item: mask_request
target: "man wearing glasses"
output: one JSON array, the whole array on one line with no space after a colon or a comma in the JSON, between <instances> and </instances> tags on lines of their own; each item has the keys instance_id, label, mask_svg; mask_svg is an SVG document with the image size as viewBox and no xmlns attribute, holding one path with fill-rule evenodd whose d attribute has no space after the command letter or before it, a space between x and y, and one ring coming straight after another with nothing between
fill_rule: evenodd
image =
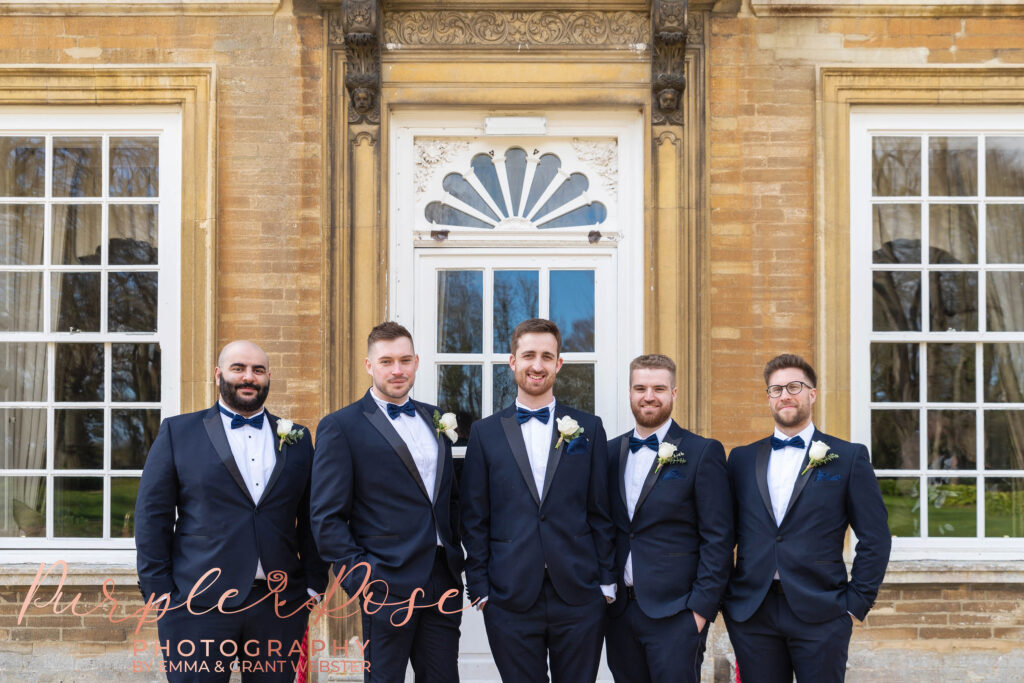
<instances>
[{"instance_id":1,"label":"man wearing glasses","mask_svg":"<svg viewBox=\"0 0 1024 683\"><path fill-rule=\"evenodd\" d=\"M886 511L866 448L817 431L810 416L816 397L816 371L801 357L786 353L769 361L764 371L770 410L776 423L773 436L731 451L727 466L734 495L737 557L724 602L726 623L744 683L791 683L794 673L799 683L844 681L849 641L854 620L863 620L874 601L886 570L891 544ZM852 526L857 538L853 567L849 577L842 557L847 528Z\"/></svg>"}]
</instances>

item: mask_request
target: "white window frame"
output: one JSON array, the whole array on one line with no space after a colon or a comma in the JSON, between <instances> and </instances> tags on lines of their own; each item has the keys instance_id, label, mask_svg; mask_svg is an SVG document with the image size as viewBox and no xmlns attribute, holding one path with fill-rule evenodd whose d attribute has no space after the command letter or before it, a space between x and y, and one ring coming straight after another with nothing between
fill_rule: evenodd
<instances>
[{"instance_id":1,"label":"white window frame","mask_svg":"<svg viewBox=\"0 0 1024 683\"><path fill-rule=\"evenodd\" d=\"M616 435L634 424L628 403L628 362L643 351L643 191L645 151L643 120L639 110L618 108L598 109L558 109L543 112L545 133L537 136L535 119L521 141L527 146L545 138L593 138L616 139L618 152L617 205L613 213L615 225L609 228L612 238L593 245L587 244L585 235L574 229L488 235L481 229L478 238L463 230L448 242L427 242L415 230L416 195L412 190L415 164L414 138L486 137L486 119L496 114L483 110L428 110L416 107L394 110L389 121L389 196L390 256L388 306L394 319L408 326L414 336L434 340L436 310L417 312L415 291L418 260L451 253L451 268L466 267L466 256L473 253L479 259L507 257L518 254L529 260L540 250L578 258L581 266L597 267L598 262L611 258L617 306L613 312L615 344L611 369L597 363L594 377L613 377L613 391L595 397L595 406L609 436ZM420 377L412 393L419 399L431 402L434 384ZM500 129L501 145L507 142L510 131L507 126ZM560 231L575 240L570 244L557 238ZM492 413L490 404L481 405L484 416ZM485 245L489 236L496 238L494 247ZM422 357L424 341L416 345ZM595 302L602 286L596 283Z\"/></svg>"},{"instance_id":2,"label":"white window frame","mask_svg":"<svg viewBox=\"0 0 1024 683\"><path fill-rule=\"evenodd\" d=\"M979 331L942 331L873 332L871 273L875 270L920 272L924 279L929 270L969 270L978 272L979 301L985 301L986 271L1024 271L1023 265L994 264L986 267L984 205L997 202L984 199L983 137L987 135L1024 134L1024 110L998 107L980 108L958 107L927 109L907 107L864 107L851 110L850 131L850 282L851 432L854 441L871 444L871 414L870 351L871 342L901 342L922 344L919 360L920 401L898 404L902 408L923 411L930 409L976 411L976 468L964 470L928 470L926 459L927 428L919 430L921 463L917 470L875 470L878 477L916 475L922 491L927 491L927 480L932 477L952 477L975 480L978 492L977 533L984 532L984 478L1024 475L1019 470L984 470L984 434L981 342L1024 342L1024 332L983 332L986 312L983 305L979 311ZM979 187L977 197L957 197L957 204L979 204L978 264L960 267L943 264L896 265L872 263L872 207L871 184L873 135L913 136L922 135L979 136ZM928 504L924 504L921 520L921 538L894 537L892 560L1024 560L1024 538L928 538ZM976 401L964 403L935 403L927 401L927 343L976 343ZM922 254L928 254L927 206L930 202L922 186L922 195L905 199L909 202L922 204ZM925 278L920 305L923 327L929 314L929 288ZM922 185L926 184L927 145L922 147ZM900 203L904 197L885 197L884 203ZM1020 408L1018 404L1000 404L998 408ZM878 403L877 407L888 407L892 403ZM1011 203L1024 203L1023 197ZM920 424L927 426L922 414Z\"/></svg>"},{"instance_id":3,"label":"white window frame","mask_svg":"<svg viewBox=\"0 0 1024 683\"><path fill-rule=\"evenodd\" d=\"M46 193L43 198L16 198L5 203L37 203L51 206L52 138L58 136L103 137L103 169L108 169L108 139L119 135L159 137L159 190L156 198L108 198L109 173L103 172L102 198L73 198L75 204L157 203L159 260L156 268L112 265L93 267L50 265L51 210L45 211L44 266L3 267L6 271L66 272L78 270L102 272L141 270L158 273L158 312L156 333L50 332L49 298L42 332L0 332L0 342L41 342L47 344L48 382L47 397L54 397L55 344L66 341L105 343L105 399L101 402L71 404L61 401L61 407L86 407L105 410L103 468L98 470L58 470L54 468L53 414L56 402L0 403L0 407L39 407L48 411L46 468L35 470L0 470L0 475L46 476L47 538L0 537L0 547L6 563L51 562L58 559L91 563L134 563L134 538L53 538L49 512L53 507L53 476L60 475L103 476L103 534L110 537L110 476L140 476L142 470L111 469L110 410L121 407L161 409L161 419L180 413L180 303L182 147L182 122L179 108L142 106L138 107L5 107L0 110L0 135L45 136L47 148ZM138 343L142 342L159 343L161 354L161 395L159 403L124 403L111 401L110 343ZM106 278L101 278L101 319L107 320ZM108 241L107 211L103 212L101 244ZM44 275L43 293L49 293L50 278Z\"/></svg>"}]
</instances>

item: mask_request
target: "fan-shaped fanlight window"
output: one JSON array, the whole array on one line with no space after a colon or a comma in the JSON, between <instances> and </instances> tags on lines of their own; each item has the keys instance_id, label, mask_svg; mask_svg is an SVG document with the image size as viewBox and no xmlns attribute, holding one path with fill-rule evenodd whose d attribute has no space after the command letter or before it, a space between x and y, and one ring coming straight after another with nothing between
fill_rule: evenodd
<instances>
[{"instance_id":1,"label":"fan-shaped fanlight window","mask_svg":"<svg viewBox=\"0 0 1024 683\"><path fill-rule=\"evenodd\" d=\"M452 173L444 177L442 185L445 195L444 200L431 202L425 207L425 217L431 224L485 229L515 227L556 228L599 226L607 217L607 208L600 202L591 200L587 193L591 181L583 174L566 172L559 157L552 153L530 155L521 148L514 147L507 150L503 157L494 158L483 152L472 157L469 171L464 174Z\"/></svg>"}]
</instances>

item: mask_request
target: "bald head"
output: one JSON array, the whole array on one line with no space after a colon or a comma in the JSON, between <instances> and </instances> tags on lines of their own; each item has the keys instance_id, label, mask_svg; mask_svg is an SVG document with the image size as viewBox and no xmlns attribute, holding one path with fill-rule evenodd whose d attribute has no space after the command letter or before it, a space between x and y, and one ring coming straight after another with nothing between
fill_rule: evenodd
<instances>
[{"instance_id":1,"label":"bald head","mask_svg":"<svg viewBox=\"0 0 1024 683\"><path fill-rule=\"evenodd\" d=\"M269 358L261 348L254 343L247 340L236 340L229 343L223 347L218 357L217 367L223 368L231 363L228 359L238 354L249 355L259 355L262 359L262 365L269 370Z\"/></svg>"},{"instance_id":2,"label":"bald head","mask_svg":"<svg viewBox=\"0 0 1024 683\"><path fill-rule=\"evenodd\" d=\"M222 349L215 370L215 378L222 401L226 407L247 417L257 413L261 410L269 392L270 377L269 360L265 352L257 345L249 341L240 340L231 342Z\"/></svg>"}]
</instances>

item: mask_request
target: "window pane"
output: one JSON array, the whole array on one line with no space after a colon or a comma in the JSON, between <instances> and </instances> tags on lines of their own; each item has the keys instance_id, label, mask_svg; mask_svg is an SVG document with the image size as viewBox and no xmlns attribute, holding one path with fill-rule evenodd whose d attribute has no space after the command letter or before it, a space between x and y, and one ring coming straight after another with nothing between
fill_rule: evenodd
<instances>
[{"instance_id":1,"label":"window pane","mask_svg":"<svg viewBox=\"0 0 1024 683\"><path fill-rule=\"evenodd\" d=\"M877 196L916 196L921 194L921 141L919 137L895 137L877 136L872 138L872 195Z\"/></svg>"},{"instance_id":2,"label":"window pane","mask_svg":"<svg viewBox=\"0 0 1024 683\"><path fill-rule=\"evenodd\" d=\"M558 401L585 412L594 413L595 400L594 395L594 364L589 364L564 363L557 376L554 388L554 392Z\"/></svg>"},{"instance_id":3,"label":"window pane","mask_svg":"<svg viewBox=\"0 0 1024 683\"><path fill-rule=\"evenodd\" d=\"M978 208L974 205L932 205L929 209L930 239L929 263L977 263L977 238Z\"/></svg>"},{"instance_id":4,"label":"window pane","mask_svg":"<svg viewBox=\"0 0 1024 683\"><path fill-rule=\"evenodd\" d=\"M977 137L929 137L929 195L934 196L972 196L977 194Z\"/></svg>"},{"instance_id":5,"label":"window pane","mask_svg":"<svg viewBox=\"0 0 1024 683\"><path fill-rule=\"evenodd\" d=\"M512 404L517 396L517 388L511 368L507 364L493 365L493 370L492 413L498 412Z\"/></svg>"},{"instance_id":6,"label":"window pane","mask_svg":"<svg viewBox=\"0 0 1024 683\"><path fill-rule=\"evenodd\" d=\"M985 447L985 470L1024 469L1024 410L991 410L984 413Z\"/></svg>"},{"instance_id":7,"label":"window pane","mask_svg":"<svg viewBox=\"0 0 1024 683\"><path fill-rule=\"evenodd\" d=\"M964 478L930 478L929 483L929 536L933 538L944 537L975 537L977 533L977 493L976 480Z\"/></svg>"},{"instance_id":8,"label":"window pane","mask_svg":"<svg viewBox=\"0 0 1024 683\"><path fill-rule=\"evenodd\" d=\"M55 137L53 141L53 197L97 197L101 195L102 138L71 138Z\"/></svg>"},{"instance_id":9,"label":"window pane","mask_svg":"<svg viewBox=\"0 0 1024 683\"><path fill-rule=\"evenodd\" d=\"M428 222L435 225L492 229L494 225L483 221L445 203L435 201L430 203L425 207L424 214Z\"/></svg>"},{"instance_id":10,"label":"window pane","mask_svg":"<svg viewBox=\"0 0 1024 683\"><path fill-rule=\"evenodd\" d=\"M44 217L42 205L12 205L0 205L0 265L41 265L43 261Z\"/></svg>"},{"instance_id":11,"label":"window pane","mask_svg":"<svg viewBox=\"0 0 1024 683\"><path fill-rule=\"evenodd\" d=\"M928 352L928 400L938 402L973 402L975 398L975 353L973 344L929 344L927 348Z\"/></svg>"},{"instance_id":12,"label":"window pane","mask_svg":"<svg viewBox=\"0 0 1024 683\"><path fill-rule=\"evenodd\" d=\"M493 329L493 352L498 353L510 352L510 342L515 326L524 320L538 317L538 301L539 271L494 271Z\"/></svg>"},{"instance_id":13,"label":"window pane","mask_svg":"<svg viewBox=\"0 0 1024 683\"><path fill-rule=\"evenodd\" d=\"M550 274L550 319L558 325L562 335L562 352L591 352L595 350L594 329L595 322L594 303L594 270L552 270Z\"/></svg>"},{"instance_id":14,"label":"window pane","mask_svg":"<svg viewBox=\"0 0 1024 683\"><path fill-rule=\"evenodd\" d=\"M978 310L977 273L969 271L930 272L930 329L937 332L953 330L962 331L978 331Z\"/></svg>"},{"instance_id":15,"label":"window pane","mask_svg":"<svg viewBox=\"0 0 1024 683\"><path fill-rule=\"evenodd\" d=\"M103 465L103 411L94 409L56 409L54 421L54 466L58 469L101 469Z\"/></svg>"},{"instance_id":16,"label":"window pane","mask_svg":"<svg viewBox=\"0 0 1024 683\"><path fill-rule=\"evenodd\" d=\"M51 273L51 314L52 332L98 332L100 328L100 274L96 272L76 272L72 273Z\"/></svg>"},{"instance_id":17,"label":"window pane","mask_svg":"<svg viewBox=\"0 0 1024 683\"><path fill-rule=\"evenodd\" d=\"M607 209L601 202L592 202L575 208L542 223L538 224L538 228L544 229L570 227L591 226L597 226L607 218Z\"/></svg>"},{"instance_id":18,"label":"window pane","mask_svg":"<svg viewBox=\"0 0 1024 683\"><path fill-rule=\"evenodd\" d=\"M45 141L43 137L18 137L0 136L0 197L43 197L45 192Z\"/></svg>"},{"instance_id":19,"label":"window pane","mask_svg":"<svg viewBox=\"0 0 1024 683\"><path fill-rule=\"evenodd\" d=\"M99 477L54 477L54 533L56 537L83 537L98 538L102 537L103 491L103 480Z\"/></svg>"},{"instance_id":20,"label":"window pane","mask_svg":"<svg viewBox=\"0 0 1024 683\"><path fill-rule=\"evenodd\" d=\"M1024 331L1024 272L988 272L987 277L987 325L989 331Z\"/></svg>"},{"instance_id":21,"label":"window pane","mask_svg":"<svg viewBox=\"0 0 1024 683\"><path fill-rule=\"evenodd\" d=\"M928 410L927 414L928 432L928 468L933 469L956 470L976 468L976 421L974 411L964 411Z\"/></svg>"},{"instance_id":22,"label":"window pane","mask_svg":"<svg viewBox=\"0 0 1024 683\"><path fill-rule=\"evenodd\" d=\"M141 137L125 138L111 137L110 142L110 170L109 193L112 197L132 196L137 197L157 197L159 185L158 168L158 137Z\"/></svg>"},{"instance_id":23,"label":"window pane","mask_svg":"<svg viewBox=\"0 0 1024 683\"><path fill-rule=\"evenodd\" d=\"M157 327L158 291L158 274L154 272L122 272L108 274L108 331L113 332L155 331Z\"/></svg>"},{"instance_id":24,"label":"window pane","mask_svg":"<svg viewBox=\"0 0 1024 683\"><path fill-rule=\"evenodd\" d=\"M111 467L115 469L142 469L150 447L154 441L160 425L160 410L138 410L112 409L111 414Z\"/></svg>"},{"instance_id":25,"label":"window pane","mask_svg":"<svg viewBox=\"0 0 1024 683\"><path fill-rule=\"evenodd\" d=\"M920 513L919 509L920 497L920 485L918 479L902 478L879 478L878 480L884 502L888 512L888 524L892 535L900 537L920 537Z\"/></svg>"},{"instance_id":26,"label":"window pane","mask_svg":"<svg viewBox=\"0 0 1024 683\"><path fill-rule=\"evenodd\" d=\"M477 178L500 211L503 217L510 215L505 203L493 160L489 154L477 154L471 161L471 165ZM486 202L482 198L478 200L480 205L487 206ZM489 211L493 217L493 211Z\"/></svg>"},{"instance_id":27,"label":"window pane","mask_svg":"<svg viewBox=\"0 0 1024 683\"><path fill-rule=\"evenodd\" d=\"M46 343L0 343L0 401L11 402L45 401L47 385Z\"/></svg>"},{"instance_id":28,"label":"window pane","mask_svg":"<svg viewBox=\"0 0 1024 683\"><path fill-rule=\"evenodd\" d=\"M920 445L919 410L873 410L871 414L871 454L873 466L877 469L918 469L920 465Z\"/></svg>"},{"instance_id":29,"label":"window pane","mask_svg":"<svg viewBox=\"0 0 1024 683\"><path fill-rule=\"evenodd\" d=\"M111 477L110 529L112 538L130 538L134 537L135 505L140 479L133 477Z\"/></svg>"},{"instance_id":30,"label":"window pane","mask_svg":"<svg viewBox=\"0 0 1024 683\"><path fill-rule=\"evenodd\" d=\"M30 331L38 332L42 331L43 322L42 307L43 309L42 273L14 272L0 272L0 331Z\"/></svg>"},{"instance_id":31,"label":"window pane","mask_svg":"<svg viewBox=\"0 0 1024 683\"><path fill-rule=\"evenodd\" d=\"M991 196L1024 196L1024 137L992 137L986 138L986 195Z\"/></svg>"},{"instance_id":32,"label":"window pane","mask_svg":"<svg viewBox=\"0 0 1024 683\"><path fill-rule=\"evenodd\" d=\"M112 401L159 402L161 380L160 373L160 350L158 344L112 344Z\"/></svg>"},{"instance_id":33,"label":"window pane","mask_svg":"<svg viewBox=\"0 0 1024 683\"><path fill-rule=\"evenodd\" d=\"M1024 403L1024 344L1018 343L984 344L984 352L985 402L1017 402Z\"/></svg>"},{"instance_id":34,"label":"window pane","mask_svg":"<svg viewBox=\"0 0 1024 683\"><path fill-rule=\"evenodd\" d=\"M104 397L104 356L102 344L57 344L56 349L55 372L55 400L59 402L85 402L102 401Z\"/></svg>"},{"instance_id":35,"label":"window pane","mask_svg":"<svg viewBox=\"0 0 1024 683\"><path fill-rule=\"evenodd\" d=\"M0 469L43 469L46 465L46 410L41 408L36 409L0 408L0 443L3 449L0 453Z\"/></svg>"},{"instance_id":36,"label":"window pane","mask_svg":"<svg viewBox=\"0 0 1024 683\"><path fill-rule=\"evenodd\" d=\"M442 180L442 188L453 197L459 200L489 219L498 223L502 219L490 207L468 180L459 173L451 173ZM480 155L474 158L475 162Z\"/></svg>"},{"instance_id":37,"label":"window pane","mask_svg":"<svg viewBox=\"0 0 1024 683\"><path fill-rule=\"evenodd\" d=\"M987 229L986 258L988 263L1024 263L1024 205L1000 205L992 204L987 207Z\"/></svg>"},{"instance_id":38,"label":"window pane","mask_svg":"<svg viewBox=\"0 0 1024 683\"><path fill-rule=\"evenodd\" d=\"M917 344L904 344L872 343L870 347L871 363L871 400L879 402L913 402L919 400L919 353Z\"/></svg>"},{"instance_id":39,"label":"window pane","mask_svg":"<svg viewBox=\"0 0 1024 683\"><path fill-rule=\"evenodd\" d=\"M917 204L881 204L873 206L873 263L921 263L921 207Z\"/></svg>"},{"instance_id":40,"label":"window pane","mask_svg":"<svg viewBox=\"0 0 1024 683\"><path fill-rule=\"evenodd\" d=\"M441 412L452 412L457 416L459 440L453 446L465 446L468 442L470 426L482 417L481 407L482 403L482 369L480 365L438 365L438 406Z\"/></svg>"},{"instance_id":41,"label":"window pane","mask_svg":"<svg viewBox=\"0 0 1024 683\"><path fill-rule=\"evenodd\" d=\"M53 210L53 233L51 263L58 265L101 265L101 215L102 207L98 205L71 205L54 205Z\"/></svg>"},{"instance_id":42,"label":"window pane","mask_svg":"<svg viewBox=\"0 0 1024 683\"><path fill-rule=\"evenodd\" d=\"M986 537L1024 537L1024 478L994 478L985 480L985 508L986 524L985 533Z\"/></svg>"},{"instance_id":43,"label":"window pane","mask_svg":"<svg viewBox=\"0 0 1024 683\"><path fill-rule=\"evenodd\" d=\"M572 173L559 184L554 192L535 214L534 219L539 222L543 221L550 213L554 212L586 192L589 187L589 180L582 173Z\"/></svg>"},{"instance_id":44,"label":"window pane","mask_svg":"<svg viewBox=\"0 0 1024 683\"><path fill-rule=\"evenodd\" d=\"M0 481L0 537L43 537L47 533L45 520L46 510L45 478L40 476L19 477L15 476L1 476Z\"/></svg>"},{"instance_id":45,"label":"window pane","mask_svg":"<svg viewBox=\"0 0 1024 683\"><path fill-rule=\"evenodd\" d=\"M528 195L525 209L527 215L531 212L534 206L548 187L554 180L561 166L561 160L554 154L548 153L542 155L538 160Z\"/></svg>"},{"instance_id":46,"label":"window pane","mask_svg":"<svg viewBox=\"0 0 1024 683\"><path fill-rule=\"evenodd\" d=\"M130 264L154 264L158 263L157 250L157 205L110 205L109 210L109 262L115 265Z\"/></svg>"},{"instance_id":47,"label":"window pane","mask_svg":"<svg viewBox=\"0 0 1024 683\"><path fill-rule=\"evenodd\" d=\"M522 199L523 183L525 179L527 154L522 148L511 148L506 151L505 158L505 165L509 186L511 200L513 205L511 208L511 214L518 215L518 208Z\"/></svg>"},{"instance_id":48,"label":"window pane","mask_svg":"<svg viewBox=\"0 0 1024 683\"><path fill-rule=\"evenodd\" d=\"M438 353L482 353L482 319L483 273L479 270L442 270L437 272L438 280Z\"/></svg>"},{"instance_id":49,"label":"window pane","mask_svg":"<svg viewBox=\"0 0 1024 683\"><path fill-rule=\"evenodd\" d=\"M878 271L873 273L873 300L872 304L873 330L878 331L901 331L910 330L917 331L921 329L921 277L919 272L893 271Z\"/></svg>"}]
</instances>

